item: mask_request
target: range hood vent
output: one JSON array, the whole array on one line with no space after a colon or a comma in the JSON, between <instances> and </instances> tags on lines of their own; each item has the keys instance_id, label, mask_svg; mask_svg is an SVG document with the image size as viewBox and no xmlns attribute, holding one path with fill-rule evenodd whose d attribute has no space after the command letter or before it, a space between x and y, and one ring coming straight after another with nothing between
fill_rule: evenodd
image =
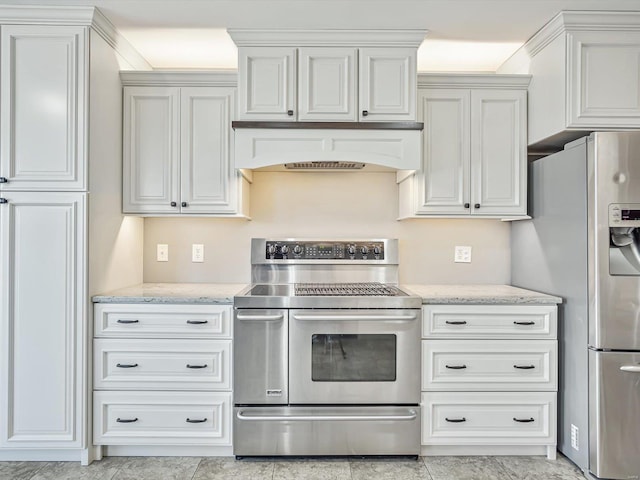
<instances>
[{"instance_id":1,"label":"range hood vent","mask_svg":"<svg viewBox=\"0 0 640 480\"><path fill-rule=\"evenodd\" d=\"M313 169L329 169L352 170L357 170L365 167L365 163L332 161L311 161L309 162L303 162L285 163L284 166L287 169L297 170L302 169L302 170Z\"/></svg>"}]
</instances>

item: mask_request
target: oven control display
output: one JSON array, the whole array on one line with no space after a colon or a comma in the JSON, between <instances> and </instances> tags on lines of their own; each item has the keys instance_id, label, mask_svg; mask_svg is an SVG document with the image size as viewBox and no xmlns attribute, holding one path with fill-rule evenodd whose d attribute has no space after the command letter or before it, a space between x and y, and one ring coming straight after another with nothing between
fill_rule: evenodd
<instances>
[{"instance_id":1,"label":"oven control display","mask_svg":"<svg viewBox=\"0 0 640 480\"><path fill-rule=\"evenodd\" d=\"M384 259L384 242L378 242L374 241L370 242L347 241L343 242L300 242L278 241L267 241L265 248L265 259L272 260L311 259L315 260L319 259L336 260L370 260L372 261Z\"/></svg>"}]
</instances>

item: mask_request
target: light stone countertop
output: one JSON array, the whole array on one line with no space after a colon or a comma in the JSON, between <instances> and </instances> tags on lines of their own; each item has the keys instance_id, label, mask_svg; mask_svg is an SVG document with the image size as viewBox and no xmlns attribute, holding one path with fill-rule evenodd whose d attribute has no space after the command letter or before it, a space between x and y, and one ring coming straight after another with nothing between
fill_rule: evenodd
<instances>
[{"instance_id":1,"label":"light stone countertop","mask_svg":"<svg viewBox=\"0 0 640 480\"><path fill-rule=\"evenodd\" d=\"M534 305L563 303L560 297L506 285L426 285L408 284L399 286L411 293L422 297L424 304L527 304Z\"/></svg>"},{"instance_id":2,"label":"light stone countertop","mask_svg":"<svg viewBox=\"0 0 640 480\"><path fill-rule=\"evenodd\" d=\"M120 289L94 296L92 300L96 303L165 303L210 304L233 304L233 297L245 288L247 284L236 284L174 283L146 283ZM433 285L407 284L399 287L423 298L423 304L555 304L562 303L562 298L506 285Z\"/></svg>"},{"instance_id":3,"label":"light stone countertop","mask_svg":"<svg viewBox=\"0 0 640 480\"><path fill-rule=\"evenodd\" d=\"M96 303L166 303L199 304L233 304L233 297L248 285L244 284L231 284L183 283L145 283L116 290L93 296L92 300Z\"/></svg>"}]
</instances>

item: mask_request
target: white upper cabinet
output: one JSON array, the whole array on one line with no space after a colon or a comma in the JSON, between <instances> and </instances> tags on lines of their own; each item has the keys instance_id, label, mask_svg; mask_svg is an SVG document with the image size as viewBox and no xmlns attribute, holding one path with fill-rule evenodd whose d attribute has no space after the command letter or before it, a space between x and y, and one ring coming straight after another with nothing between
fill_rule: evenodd
<instances>
[{"instance_id":1,"label":"white upper cabinet","mask_svg":"<svg viewBox=\"0 0 640 480\"><path fill-rule=\"evenodd\" d=\"M0 190L82 190L86 188L85 151L85 98L87 34L87 27L32 25L2 25L1 30L0 94L1 114L0 142L1 146L0 171Z\"/></svg>"},{"instance_id":2,"label":"white upper cabinet","mask_svg":"<svg viewBox=\"0 0 640 480\"><path fill-rule=\"evenodd\" d=\"M239 120L268 120L291 121L295 120L296 102L297 95L296 84L296 49L287 47L266 49L262 47L250 47L239 49L238 83L240 91L244 93L240 97Z\"/></svg>"},{"instance_id":3,"label":"white upper cabinet","mask_svg":"<svg viewBox=\"0 0 640 480\"><path fill-rule=\"evenodd\" d=\"M359 83L359 111L360 121L416 121L416 93L417 87L416 50L411 48L361 48L360 52Z\"/></svg>"},{"instance_id":4,"label":"white upper cabinet","mask_svg":"<svg viewBox=\"0 0 640 480\"><path fill-rule=\"evenodd\" d=\"M235 88L227 86L192 86L207 83L206 74L168 74L126 72L122 74L124 88L124 142L123 209L124 213L149 214L172 214L245 215L248 204L246 181L234 167L231 122L235 115L236 103ZM173 84L165 86L154 86L161 82ZM180 81L187 84L180 87Z\"/></svg>"},{"instance_id":5,"label":"white upper cabinet","mask_svg":"<svg viewBox=\"0 0 640 480\"><path fill-rule=\"evenodd\" d=\"M242 29L230 29L229 33L238 46L239 104L238 119L248 121L299 121L322 122L375 121L416 121L416 63L417 49L427 32L423 30L350 31L346 30L311 30L277 31Z\"/></svg>"},{"instance_id":6,"label":"white upper cabinet","mask_svg":"<svg viewBox=\"0 0 640 480\"><path fill-rule=\"evenodd\" d=\"M400 184L400 217L427 216L447 216L514 217L526 215L526 168L527 162L526 135L526 88L529 76L451 75L426 74L419 77L422 87L418 91L419 121L424 122L422 168L414 176L404 178Z\"/></svg>"},{"instance_id":7,"label":"white upper cabinet","mask_svg":"<svg viewBox=\"0 0 640 480\"><path fill-rule=\"evenodd\" d=\"M499 69L499 73L523 73L533 75L529 90L528 110L529 114L528 141L534 150L542 153L561 149L566 143L590 131L640 129L640 30L640 12L573 11L560 13L541 29L506 62Z\"/></svg>"}]
</instances>

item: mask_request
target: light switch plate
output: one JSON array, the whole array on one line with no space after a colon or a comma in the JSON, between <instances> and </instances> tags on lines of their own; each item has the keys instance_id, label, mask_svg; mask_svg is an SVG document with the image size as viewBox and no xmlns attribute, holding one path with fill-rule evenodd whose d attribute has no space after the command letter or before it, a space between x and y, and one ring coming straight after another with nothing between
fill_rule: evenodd
<instances>
[{"instance_id":1,"label":"light switch plate","mask_svg":"<svg viewBox=\"0 0 640 480\"><path fill-rule=\"evenodd\" d=\"M204 262L204 245L202 244L192 244L192 262L200 263Z\"/></svg>"},{"instance_id":2,"label":"light switch plate","mask_svg":"<svg viewBox=\"0 0 640 480\"><path fill-rule=\"evenodd\" d=\"M157 261L160 262L168 262L168 254L169 256L168 244L157 244Z\"/></svg>"},{"instance_id":3,"label":"light switch plate","mask_svg":"<svg viewBox=\"0 0 640 480\"><path fill-rule=\"evenodd\" d=\"M454 263L471 263L471 256L472 246L455 246L454 257Z\"/></svg>"}]
</instances>

